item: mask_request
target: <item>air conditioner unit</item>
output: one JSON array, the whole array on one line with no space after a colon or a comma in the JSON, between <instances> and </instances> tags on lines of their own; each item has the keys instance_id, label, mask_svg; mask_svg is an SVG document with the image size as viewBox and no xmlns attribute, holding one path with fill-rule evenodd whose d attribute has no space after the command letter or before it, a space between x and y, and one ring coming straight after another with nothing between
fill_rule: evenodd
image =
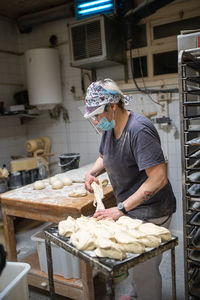
<instances>
[{"instance_id":1,"label":"air conditioner unit","mask_svg":"<svg viewBox=\"0 0 200 300\"><path fill-rule=\"evenodd\" d=\"M123 29L123 25L114 19L104 15L100 15L86 20L79 21L75 23L68 25L69 31L69 39L71 59L71 66L86 69L93 69L107 67L112 66L118 64L125 64L125 45Z\"/></svg>"}]
</instances>

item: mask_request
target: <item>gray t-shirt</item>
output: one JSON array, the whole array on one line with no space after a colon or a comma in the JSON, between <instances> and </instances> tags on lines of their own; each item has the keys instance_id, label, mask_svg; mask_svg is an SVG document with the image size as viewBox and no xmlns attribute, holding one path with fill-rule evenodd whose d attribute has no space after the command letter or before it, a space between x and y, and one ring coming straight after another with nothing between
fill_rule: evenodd
<instances>
[{"instance_id":1,"label":"gray t-shirt","mask_svg":"<svg viewBox=\"0 0 200 300\"><path fill-rule=\"evenodd\" d=\"M140 187L147 178L145 170L146 169L165 162L158 133L150 120L143 116L130 111L129 119L120 138L115 140L113 130L106 131L103 135L100 146L100 152L103 156L103 163L111 182L115 196L118 202L126 200L131 195ZM169 181L166 186L163 188L150 199L128 213L129 216L144 219L166 216L172 214L176 209L176 201Z\"/></svg>"}]
</instances>

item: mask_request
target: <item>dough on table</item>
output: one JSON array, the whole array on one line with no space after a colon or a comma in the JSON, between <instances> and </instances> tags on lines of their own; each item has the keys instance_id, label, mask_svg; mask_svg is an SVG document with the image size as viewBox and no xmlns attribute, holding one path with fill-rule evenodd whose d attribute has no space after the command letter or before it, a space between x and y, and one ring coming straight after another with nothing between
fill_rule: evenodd
<instances>
[{"instance_id":1,"label":"dough on table","mask_svg":"<svg viewBox=\"0 0 200 300\"><path fill-rule=\"evenodd\" d=\"M130 233L122 229L120 229L116 231L115 234L115 238L118 243L124 243L126 244L131 243L137 240L136 239L135 237L134 239L133 235L132 237Z\"/></svg>"},{"instance_id":2,"label":"dough on table","mask_svg":"<svg viewBox=\"0 0 200 300\"><path fill-rule=\"evenodd\" d=\"M140 231L146 234L152 235L156 235L169 233L169 230L167 228L156 225L152 223L144 223L139 226L139 231Z\"/></svg>"},{"instance_id":3,"label":"dough on table","mask_svg":"<svg viewBox=\"0 0 200 300\"><path fill-rule=\"evenodd\" d=\"M90 232L83 230L85 229L81 229L74 233L72 234L70 238L71 243L79 250L94 250L95 248L94 238L93 237Z\"/></svg>"},{"instance_id":4,"label":"dough on table","mask_svg":"<svg viewBox=\"0 0 200 300\"><path fill-rule=\"evenodd\" d=\"M87 191L83 189L79 188L80 189L75 189L68 193L70 194L67 194L71 197L83 197L87 195Z\"/></svg>"},{"instance_id":5,"label":"dough on table","mask_svg":"<svg viewBox=\"0 0 200 300\"><path fill-rule=\"evenodd\" d=\"M138 238L139 243L143 244L145 247L154 248L158 247L161 243L161 238L157 236L149 235L147 236L143 236L145 237Z\"/></svg>"},{"instance_id":6,"label":"dough on table","mask_svg":"<svg viewBox=\"0 0 200 300\"><path fill-rule=\"evenodd\" d=\"M52 185L53 182L59 179L57 178L59 177L54 176L49 178L49 183Z\"/></svg>"},{"instance_id":7,"label":"dough on table","mask_svg":"<svg viewBox=\"0 0 200 300\"><path fill-rule=\"evenodd\" d=\"M52 185L52 189L59 189L63 188L64 185L63 185L62 181L58 180L54 180L56 181L53 181Z\"/></svg>"},{"instance_id":8,"label":"dough on table","mask_svg":"<svg viewBox=\"0 0 200 300\"><path fill-rule=\"evenodd\" d=\"M145 246L143 244L136 240L136 241L129 243L119 243L119 244L124 250L126 252L138 254L145 252Z\"/></svg>"},{"instance_id":9,"label":"dough on table","mask_svg":"<svg viewBox=\"0 0 200 300\"><path fill-rule=\"evenodd\" d=\"M34 182L34 189L36 190L40 190L45 188L45 186L44 182L39 180L39 181Z\"/></svg>"},{"instance_id":10,"label":"dough on table","mask_svg":"<svg viewBox=\"0 0 200 300\"><path fill-rule=\"evenodd\" d=\"M72 185L72 179L69 177L65 177L61 178L61 180L65 186L69 186Z\"/></svg>"},{"instance_id":11,"label":"dough on table","mask_svg":"<svg viewBox=\"0 0 200 300\"><path fill-rule=\"evenodd\" d=\"M139 231L146 235L152 235L161 238L162 242L171 240L172 237L170 232L167 228L153 224L154 223L145 223L139 226Z\"/></svg>"},{"instance_id":12,"label":"dough on table","mask_svg":"<svg viewBox=\"0 0 200 300\"><path fill-rule=\"evenodd\" d=\"M66 237L70 237L74 232L76 232L77 229L76 220L70 216L68 216L68 218L66 220L60 221L58 225L58 229L59 235Z\"/></svg>"},{"instance_id":13,"label":"dough on table","mask_svg":"<svg viewBox=\"0 0 200 300\"><path fill-rule=\"evenodd\" d=\"M115 243L111 241L102 240L101 244L101 248L99 247L94 250L95 254L99 257L106 257L114 259L122 260L126 258L126 253L119 244Z\"/></svg>"},{"instance_id":14,"label":"dough on table","mask_svg":"<svg viewBox=\"0 0 200 300\"><path fill-rule=\"evenodd\" d=\"M123 216L119 218L116 222L118 224L124 225L125 226L130 229L135 229L139 227L143 222L142 220L137 219L133 219L127 216Z\"/></svg>"}]
</instances>

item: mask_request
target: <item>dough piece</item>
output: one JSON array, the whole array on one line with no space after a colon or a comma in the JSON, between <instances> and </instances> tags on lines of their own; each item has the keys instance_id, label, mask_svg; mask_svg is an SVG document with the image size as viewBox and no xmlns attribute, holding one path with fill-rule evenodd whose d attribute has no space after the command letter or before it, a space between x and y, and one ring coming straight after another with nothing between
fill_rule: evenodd
<instances>
[{"instance_id":1,"label":"dough piece","mask_svg":"<svg viewBox=\"0 0 200 300\"><path fill-rule=\"evenodd\" d=\"M96 238L96 240L104 239L114 241L112 242L116 242L115 235L114 237L114 232L107 230L107 228L103 226L100 225L99 227L98 224L97 225L94 229L94 231L93 231Z\"/></svg>"},{"instance_id":2,"label":"dough piece","mask_svg":"<svg viewBox=\"0 0 200 300\"><path fill-rule=\"evenodd\" d=\"M63 188L63 184L60 180L56 179L58 180L53 181L52 185L52 189L62 189Z\"/></svg>"},{"instance_id":3,"label":"dough piece","mask_svg":"<svg viewBox=\"0 0 200 300\"><path fill-rule=\"evenodd\" d=\"M141 238L138 238L139 243L142 243L145 247L154 248L158 247L161 243L161 238L157 236L153 236L149 235Z\"/></svg>"},{"instance_id":4,"label":"dough piece","mask_svg":"<svg viewBox=\"0 0 200 300\"><path fill-rule=\"evenodd\" d=\"M118 243L122 243L126 244L131 243L137 240L132 236L131 237L130 233L122 229L119 229L121 230L117 230L115 233L115 236L116 240Z\"/></svg>"},{"instance_id":5,"label":"dough piece","mask_svg":"<svg viewBox=\"0 0 200 300\"><path fill-rule=\"evenodd\" d=\"M131 253L139 254L145 252L145 246L141 243L139 241L135 241L131 243L126 244L128 243L122 243L118 244L124 249L124 251Z\"/></svg>"},{"instance_id":6,"label":"dough piece","mask_svg":"<svg viewBox=\"0 0 200 300\"><path fill-rule=\"evenodd\" d=\"M105 209L105 207L102 201L102 200L104 197L102 183L102 181L100 181L100 184L95 183L97 182L92 182L91 186L94 191L94 198L93 205L96 206L96 211L100 210L101 209Z\"/></svg>"},{"instance_id":7,"label":"dough piece","mask_svg":"<svg viewBox=\"0 0 200 300\"><path fill-rule=\"evenodd\" d=\"M76 220L70 216L65 220L61 221L60 221L58 225L58 229L59 235L66 237L70 237L75 231L76 233L77 228L76 224Z\"/></svg>"},{"instance_id":8,"label":"dough piece","mask_svg":"<svg viewBox=\"0 0 200 300\"><path fill-rule=\"evenodd\" d=\"M74 189L73 191L69 192L68 196L69 195L71 197L83 197L87 195L87 191L83 189L79 188L80 189Z\"/></svg>"},{"instance_id":9,"label":"dough piece","mask_svg":"<svg viewBox=\"0 0 200 300\"><path fill-rule=\"evenodd\" d=\"M55 176L49 178L49 183L52 185L53 182L58 180L59 179Z\"/></svg>"},{"instance_id":10,"label":"dough piece","mask_svg":"<svg viewBox=\"0 0 200 300\"><path fill-rule=\"evenodd\" d=\"M167 233L159 235L160 239L161 237L162 242L164 242L168 241L172 239L172 237L170 232Z\"/></svg>"},{"instance_id":11,"label":"dough piece","mask_svg":"<svg viewBox=\"0 0 200 300\"><path fill-rule=\"evenodd\" d=\"M70 240L73 245L79 250L94 250L95 248L94 238L93 237L90 232L83 230L85 229L81 229L74 233L72 234Z\"/></svg>"},{"instance_id":12,"label":"dough piece","mask_svg":"<svg viewBox=\"0 0 200 300\"><path fill-rule=\"evenodd\" d=\"M140 231L147 235L156 235L169 233L169 230L167 228L156 225L152 223L145 223L139 226L139 231Z\"/></svg>"},{"instance_id":13,"label":"dough piece","mask_svg":"<svg viewBox=\"0 0 200 300\"><path fill-rule=\"evenodd\" d=\"M127 216L123 216L119 218L116 222L118 224L124 225L131 230L131 229L135 229L139 227L143 222L142 220L137 219L133 219Z\"/></svg>"},{"instance_id":14,"label":"dough piece","mask_svg":"<svg viewBox=\"0 0 200 300\"><path fill-rule=\"evenodd\" d=\"M96 247L95 254L99 257L106 257L115 259L122 260L126 258L126 253L119 244L113 242L109 240L102 239L99 246L102 246L97 248Z\"/></svg>"},{"instance_id":15,"label":"dough piece","mask_svg":"<svg viewBox=\"0 0 200 300\"><path fill-rule=\"evenodd\" d=\"M43 181L38 181L34 182L34 189L36 190L40 190L45 188L45 185Z\"/></svg>"},{"instance_id":16,"label":"dough piece","mask_svg":"<svg viewBox=\"0 0 200 300\"><path fill-rule=\"evenodd\" d=\"M65 177L61 178L61 180L65 186L69 186L72 185L72 179L68 177Z\"/></svg>"}]
</instances>

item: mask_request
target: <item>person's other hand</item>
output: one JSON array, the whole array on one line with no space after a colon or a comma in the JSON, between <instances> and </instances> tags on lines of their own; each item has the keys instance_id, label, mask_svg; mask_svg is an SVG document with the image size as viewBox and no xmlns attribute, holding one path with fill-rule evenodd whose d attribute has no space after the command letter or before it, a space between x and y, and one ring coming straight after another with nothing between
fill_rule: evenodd
<instances>
[{"instance_id":1,"label":"person's other hand","mask_svg":"<svg viewBox=\"0 0 200 300\"><path fill-rule=\"evenodd\" d=\"M114 207L110 208L102 210L99 210L92 216L98 219L96 220L108 219L106 218L111 218L116 221L117 220L122 216L124 216L124 214L120 211L119 211L117 207Z\"/></svg>"},{"instance_id":2,"label":"person's other hand","mask_svg":"<svg viewBox=\"0 0 200 300\"><path fill-rule=\"evenodd\" d=\"M98 185L99 183L99 182L97 178L89 173L87 173L85 177L85 189L90 192L93 193L93 190L91 186L92 182L93 182L95 181Z\"/></svg>"}]
</instances>

